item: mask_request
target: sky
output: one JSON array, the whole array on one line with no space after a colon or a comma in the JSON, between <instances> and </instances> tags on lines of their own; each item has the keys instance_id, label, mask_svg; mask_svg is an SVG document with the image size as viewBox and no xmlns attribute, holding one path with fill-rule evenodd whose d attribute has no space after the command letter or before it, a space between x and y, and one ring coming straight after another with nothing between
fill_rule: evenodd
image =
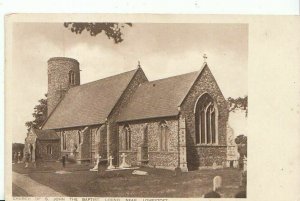
<instances>
[{"instance_id":1,"label":"sky","mask_svg":"<svg viewBox=\"0 0 300 201\"><path fill-rule=\"evenodd\" d=\"M248 26L244 24L175 24L153 23L135 24L131 27L126 27L123 31L123 43L116 44L105 35L101 34L94 37L90 36L87 32L77 35L64 27L62 23L15 23L13 27L12 59L12 74L8 78L14 90L10 99L15 107L12 114L15 118L14 125L11 131L13 136L13 142L24 142L27 130L24 122L33 120L32 114L34 107L47 91L47 60L52 57L64 56L77 59L80 63L81 75L81 84L89 82L137 68L138 61L140 61L142 68L149 80L154 80L199 70L203 63L203 54L207 55L207 63L225 97L244 97L247 93ZM229 119L237 119L237 126L237 133L245 132L244 120L236 116L243 116L235 114Z\"/></svg>"}]
</instances>

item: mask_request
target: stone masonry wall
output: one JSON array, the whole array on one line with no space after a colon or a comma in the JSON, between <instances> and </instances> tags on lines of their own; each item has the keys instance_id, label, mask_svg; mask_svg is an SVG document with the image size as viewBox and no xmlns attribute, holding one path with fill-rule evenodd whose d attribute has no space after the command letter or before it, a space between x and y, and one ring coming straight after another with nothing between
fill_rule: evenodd
<instances>
[{"instance_id":1,"label":"stone masonry wall","mask_svg":"<svg viewBox=\"0 0 300 201\"><path fill-rule=\"evenodd\" d=\"M36 145L37 143L36 150L37 150L36 153L37 154L36 157L38 161L40 159L45 161L50 160L58 160L60 157L60 141L58 140L53 140L49 141L45 140L41 141L42 140L37 140ZM47 146L51 146L52 148L52 154L47 153Z\"/></svg>"},{"instance_id":2,"label":"stone masonry wall","mask_svg":"<svg viewBox=\"0 0 300 201\"><path fill-rule=\"evenodd\" d=\"M147 79L142 69L140 68L139 67L133 78L129 84L127 88L121 97L120 100L115 106L108 119L108 127L109 137L108 141L109 145L108 155L114 156L113 157L113 163L114 165L118 165L118 136L118 126L116 122L116 120L121 111L121 109L125 107L126 105L130 100L130 98L136 90L139 85L147 81Z\"/></svg>"},{"instance_id":3,"label":"stone masonry wall","mask_svg":"<svg viewBox=\"0 0 300 201\"><path fill-rule=\"evenodd\" d=\"M74 157L74 158L79 161L84 160L90 161L94 159L95 154L97 148L98 150L100 155L102 155L106 154L106 149L105 147L103 150L103 146L106 146L106 131L104 132L100 132L100 125L95 125L97 126L83 127L65 129L61 129L56 132L61 136L60 145L62 155L66 155ZM66 136L66 149L63 148L63 134L67 135ZM102 148L99 147L101 146L96 143L96 141L100 143ZM75 148L74 147L76 148L75 153L71 150ZM101 153L102 151L105 152L105 153Z\"/></svg>"},{"instance_id":4,"label":"stone masonry wall","mask_svg":"<svg viewBox=\"0 0 300 201\"><path fill-rule=\"evenodd\" d=\"M226 129L228 118L228 110L227 103L215 80L208 67L206 66L202 71L201 75L198 78L183 102L181 106L181 113L186 119L187 160L189 169L197 169L200 167L211 166L215 161L219 165L226 161ZM204 93L208 93L214 100L217 104L218 110L218 139L219 145L195 145L195 119L194 108L199 97Z\"/></svg>"},{"instance_id":5,"label":"stone masonry wall","mask_svg":"<svg viewBox=\"0 0 300 201\"><path fill-rule=\"evenodd\" d=\"M119 156L123 153L127 154L126 162L131 165L134 166L138 165L137 157L138 151L138 147L142 146L144 141L144 135L145 129L147 126L148 156L148 165L153 166L164 168L169 168L173 169L178 166L178 119L171 119L165 120L167 125L168 133L168 151L161 151L159 147L160 139L160 123L165 119L157 119L155 120L146 120L142 122L127 122L127 125L129 125L131 136L131 150L122 150L121 142L122 142L124 134L124 127L125 123L119 124ZM119 161L120 163L122 159L120 157Z\"/></svg>"}]
</instances>

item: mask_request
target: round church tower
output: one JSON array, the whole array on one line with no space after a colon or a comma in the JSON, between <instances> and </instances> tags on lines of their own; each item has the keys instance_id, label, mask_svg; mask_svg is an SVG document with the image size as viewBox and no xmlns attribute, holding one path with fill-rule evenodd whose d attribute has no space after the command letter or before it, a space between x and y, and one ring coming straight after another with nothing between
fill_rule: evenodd
<instances>
[{"instance_id":1,"label":"round church tower","mask_svg":"<svg viewBox=\"0 0 300 201\"><path fill-rule=\"evenodd\" d=\"M47 100L48 112L48 116L50 115L53 110L68 90L69 88L80 85L80 75L79 62L76 60L71 58L63 57L53 57L48 60L48 93Z\"/></svg>"}]
</instances>

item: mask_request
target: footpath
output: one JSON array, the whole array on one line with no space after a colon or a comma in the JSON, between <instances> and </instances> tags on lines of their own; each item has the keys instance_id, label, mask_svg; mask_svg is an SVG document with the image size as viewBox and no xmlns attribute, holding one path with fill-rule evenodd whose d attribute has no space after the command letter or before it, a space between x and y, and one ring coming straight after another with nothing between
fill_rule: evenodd
<instances>
[{"instance_id":1,"label":"footpath","mask_svg":"<svg viewBox=\"0 0 300 201\"><path fill-rule=\"evenodd\" d=\"M14 172L12 172L13 187L14 186L18 187L14 189L20 189L17 191L19 192L23 190L26 191L21 194L27 193L27 196L40 197L65 197L67 196L63 194L58 192L47 186L41 184L33 180L27 176L25 175ZM17 193L17 194L18 195L20 193ZM14 191L13 194L14 196Z\"/></svg>"}]
</instances>

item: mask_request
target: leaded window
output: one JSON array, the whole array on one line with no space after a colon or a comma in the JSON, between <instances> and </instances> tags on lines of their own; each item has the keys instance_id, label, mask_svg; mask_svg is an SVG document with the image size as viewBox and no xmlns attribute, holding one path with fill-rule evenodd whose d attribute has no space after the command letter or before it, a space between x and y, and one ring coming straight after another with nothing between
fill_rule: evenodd
<instances>
[{"instance_id":1,"label":"leaded window","mask_svg":"<svg viewBox=\"0 0 300 201\"><path fill-rule=\"evenodd\" d=\"M195 110L195 118L196 134L195 138L196 144L217 144L218 142L217 129L218 131L217 124L218 119L217 107L211 96L209 94L205 94L201 96L197 102Z\"/></svg>"},{"instance_id":2,"label":"leaded window","mask_svg":"<svg viewBox=\"0 0 300 201\"><path fill-rule=\"evenodd\" d=\"M168 151L168 139L169 141L168 137L169 139L168 134L168 127L165 121L164 121L160 123L160 149L162 151Z\"/></svg>"}]
</instances>

